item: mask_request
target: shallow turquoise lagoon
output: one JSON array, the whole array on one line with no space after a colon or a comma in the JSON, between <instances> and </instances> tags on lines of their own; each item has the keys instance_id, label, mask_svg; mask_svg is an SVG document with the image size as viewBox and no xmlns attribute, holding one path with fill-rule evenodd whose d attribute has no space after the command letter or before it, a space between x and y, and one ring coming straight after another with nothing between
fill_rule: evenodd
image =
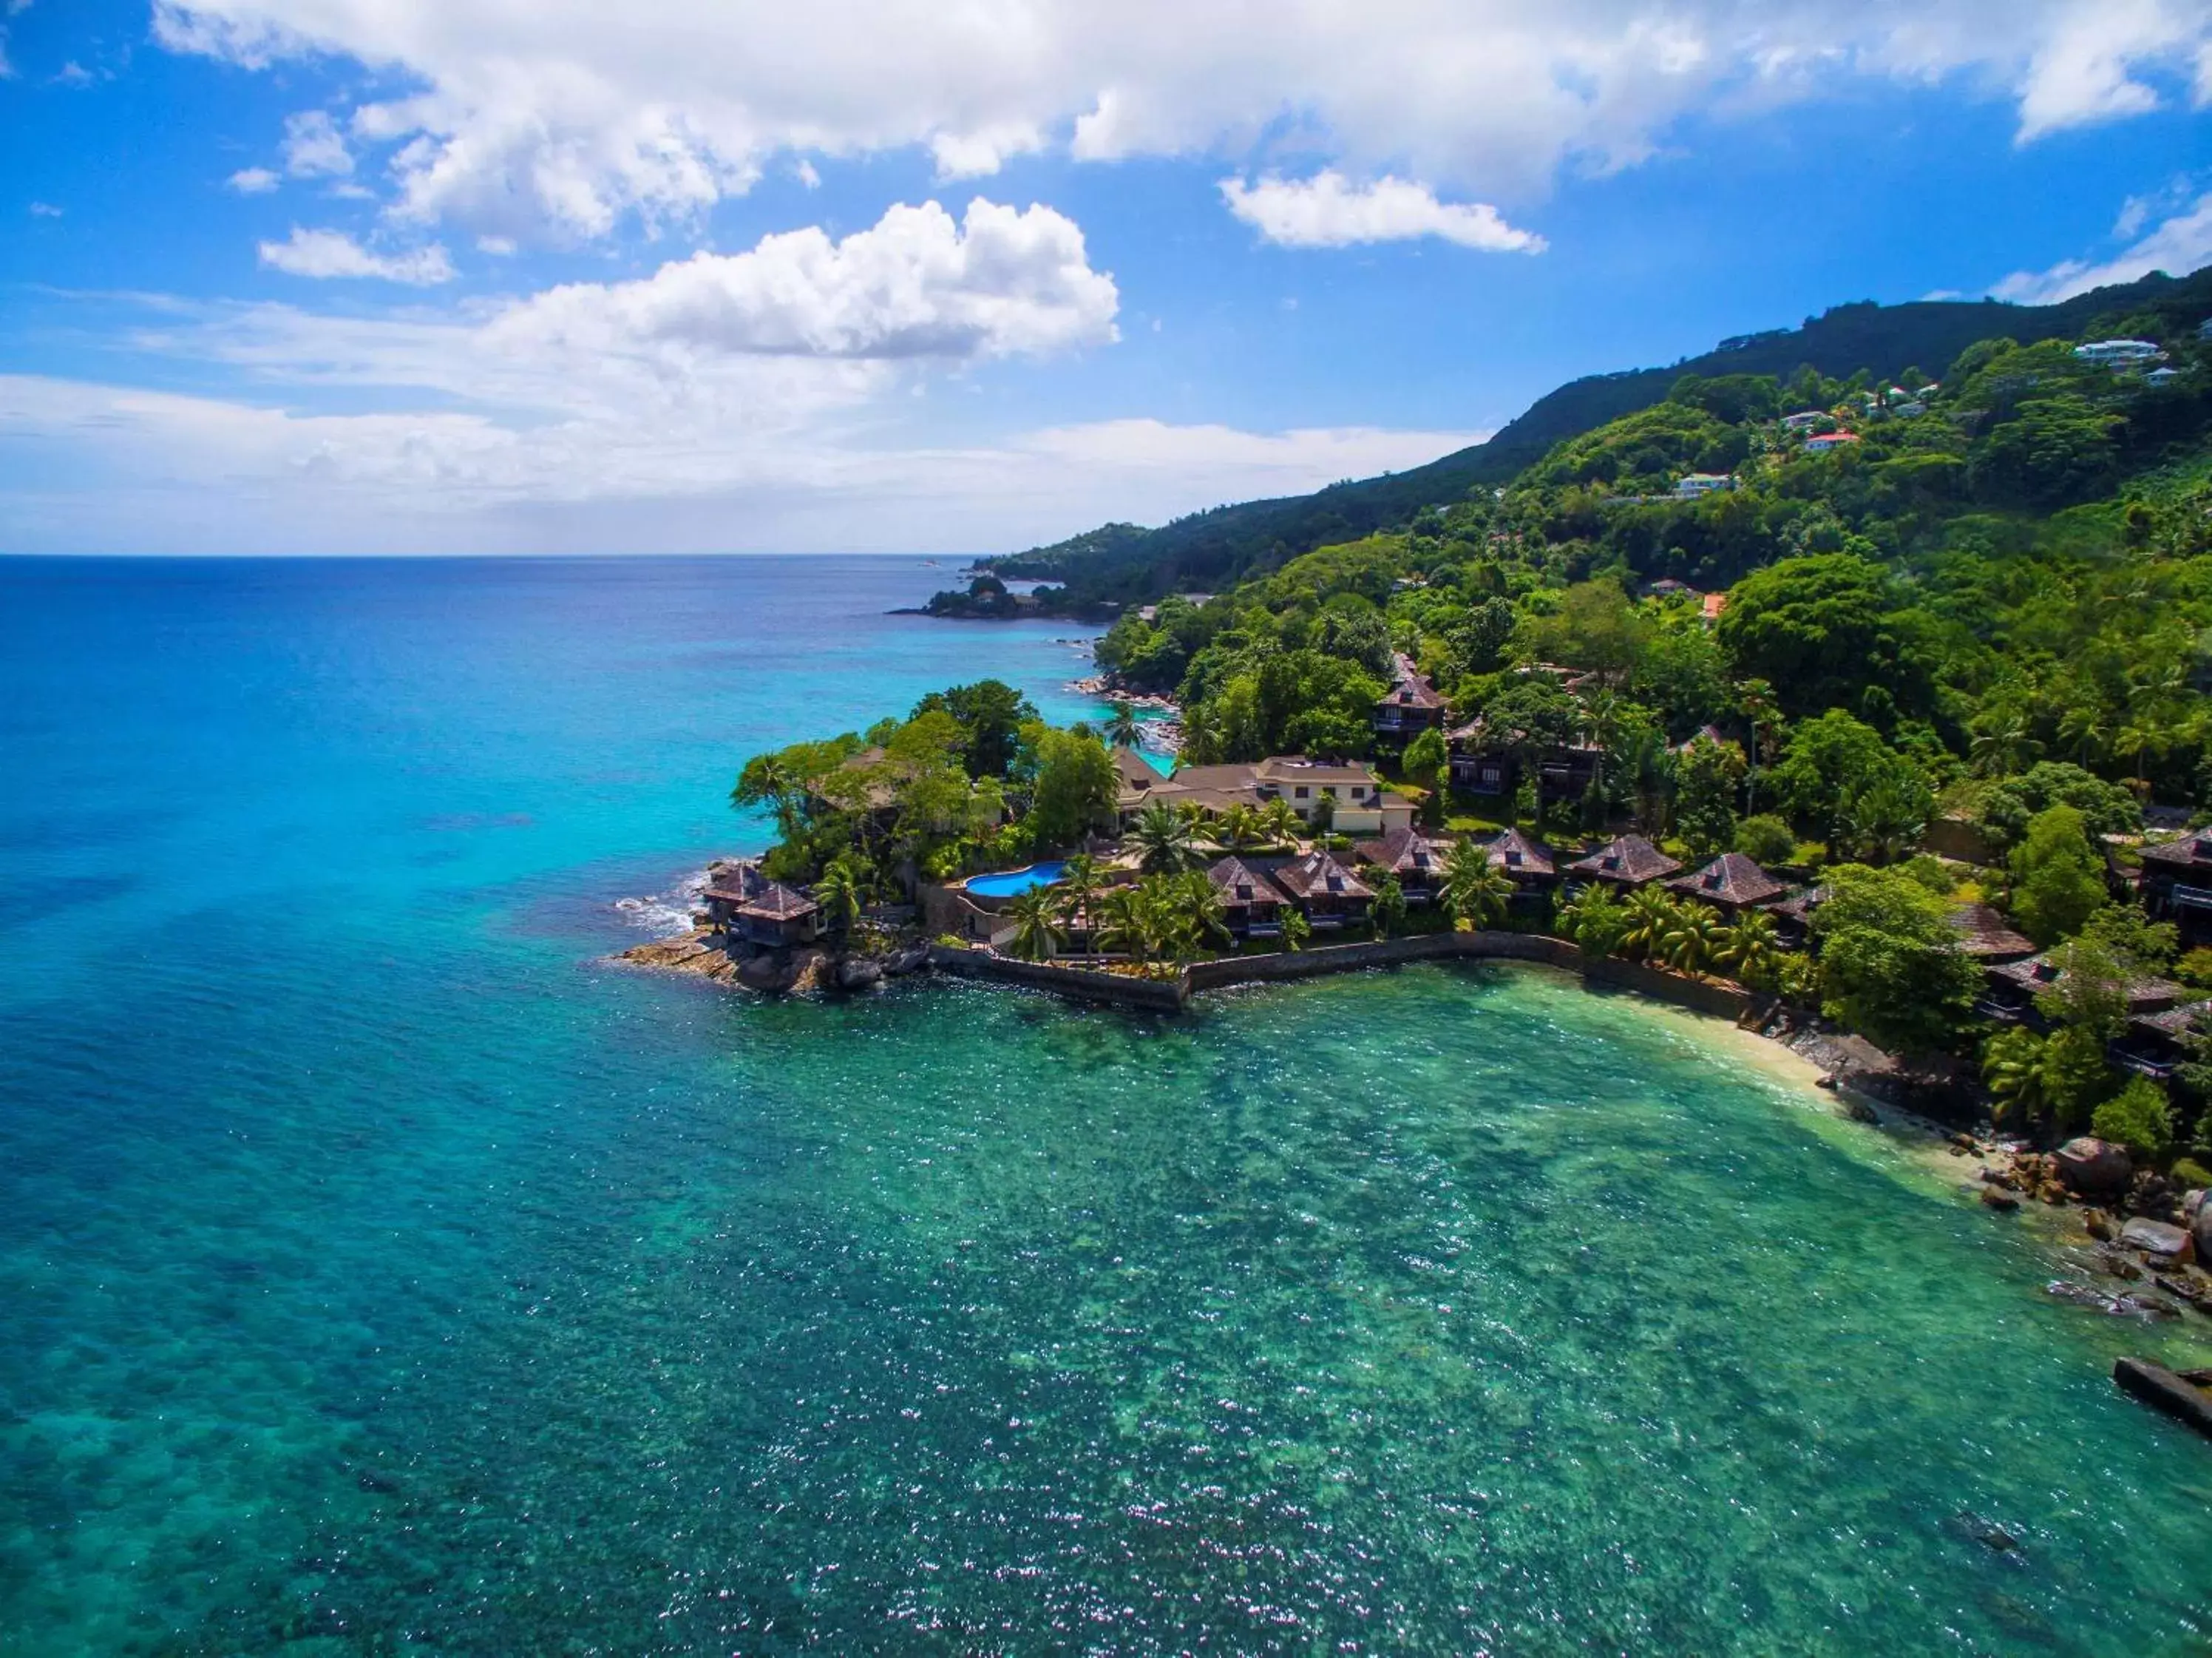
<instances>
[{"instance_id":1,"label":"shallow turquoise lagoon","mask_svg":"<svg viewBox=\"0 0 2212 1658\"><path fill-rule=\"evenodd\" d=\"M2202 1653L2212 1448L2113 1393L2105 1373L2119 1350L2212 1362L2198 1332L2114 1324L2049 1299L2051 1249L1950 1190L1952 1177L1769 1073L1733 1033L1529 969L1415 970L1223 996L1176 1022L1110 1015L973 986L915 985L844 1004L767 1003L604 965L708 853L759 844L717 803L742 755L996 667L1070 718L1080 656L1045 629L949 628L880 614L944 582L911 560L514 565L0 566L0 1652L32 1654L1358 1652Z\"/></svg>"}]
</instances>

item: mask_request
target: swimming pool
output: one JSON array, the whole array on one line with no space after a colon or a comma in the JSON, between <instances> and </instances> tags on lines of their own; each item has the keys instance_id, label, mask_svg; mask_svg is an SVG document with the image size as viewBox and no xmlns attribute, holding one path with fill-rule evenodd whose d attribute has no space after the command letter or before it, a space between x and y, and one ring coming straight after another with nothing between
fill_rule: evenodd
<instances>
[{"instance_id":1,"label":"swimming pool","mask_svg":"<svg viewBox=\"0 0 2212 1658\"><path fill-rule=\"evenodd\" d=\"M1017 871L988 874L970 878L964 885L969 893L988 898L1010 898L1039 887L1053 885L1061 879L1066 864L1057 861L1037 863Z\"/></svg>"}]
</instances>

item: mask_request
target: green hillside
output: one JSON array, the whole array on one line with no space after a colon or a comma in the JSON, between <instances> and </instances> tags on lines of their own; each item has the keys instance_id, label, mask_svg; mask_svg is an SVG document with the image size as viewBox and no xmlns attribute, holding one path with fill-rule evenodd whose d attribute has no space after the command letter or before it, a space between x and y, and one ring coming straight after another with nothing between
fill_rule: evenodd
<instances>
[{"instance_id":1,"label":"green hillside","mask_svg":"<svg viewBox=\"0 0 2212 1658\"><path fill-rule=\"evenodd\" d=\"M1805 369L1822 377L1892 380L1917 366L1937 374L1972 343L1997 337L2024 344L2128 331L2171 332L2212 311L2212 269L2178 281L2160 274L2045 308L1958 302L1841 305L1800 326L1729 339L1711 352L1666 367L1583 378L1549 393L1490 440L1408 472L1333 485L1312 495L1227 505L1151 529L1115 523L1046 547L986 561L1004 575L1063 581L1077 600L1136 601L1180 589L1214 590L1322 546L1407 525L1424 507L1462 502L1474 491L1504 486L1562 442L1664 401L1683 375L1794 377Z\"/></svg>"}]
</instances>

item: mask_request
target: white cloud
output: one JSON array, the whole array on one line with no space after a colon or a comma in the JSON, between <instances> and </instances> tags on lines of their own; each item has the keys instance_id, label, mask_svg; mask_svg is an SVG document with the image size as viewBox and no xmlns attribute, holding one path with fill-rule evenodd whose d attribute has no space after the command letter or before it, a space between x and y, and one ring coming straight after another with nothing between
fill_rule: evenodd
<instances>
[{"instance_id":1,"label":"white cloud","mask_svg":"<svg viewBox=\"0 0 2212 1658\"><path fill-rule=\"evenodd\" d=\"M857 358L968 358L1039 353L1113 340L1118 298L1112 277L1089 268L1081 229L1057 212L1036 204L1021 211L976 198L958 222L937 203L890 208L877 226L835 242L817 227L767 237L752 250L730 257L703 253L664 266L650 278L619 285L574 284L550 290L507 312L495 326L501 330L533 332L600 350L679 350Z\"/></svg>"},{"instance_id":2,"label":"white cloud","mask_svg":"<svg viewBox=\"0 0 2212 1658\"><path fill-rule=\"evenodd\" d=\"M33 201L29 204L28 210L32 216L40 217L58 218L64 216L64 210L59 206L41 201Z\"/></svg>"},{"instance_id":3,"label":"white cloud","mask_svg":"<svg viewBox=\"0 0 2212 1658\"><path fill-rule=\"evenodd\" d=\"M811 161L800 157L793 162L791 169L792 176L807 190L818 189L822 181L819 173Z\"/></svg>"},{"instance_id":4,"label":"white cloud","mask_svg":"<svg viewBox=\"0 0 2212 1658\"><path fill-rule=\"evenodd\" d=\"M1874 76L2013 101L2021 140L2152 107L2163 77L2193 76L2196 101L2212 103L2212 9L2197 0L1869 0L1849 6L1704 0L1316 0L1263 10L1166 0L1000 0L989 6L920 6L889 0L811 9L757 0L156 0L155 33L167 46L252 66L332 53L417 83L416 94L351 110L344 124L354 142L393 145L394 210L423 222L453 218L485 234L598 237L634 215L649 226L694 219L786 152L839 156L918 145L946 175L981 174L1042 146L1091 159L1203 153L1247 163L1292 154L1360 178L1390 172L1499 203L1537 198L1561 168L1618 169L1655 153L1679 119L1821 97Z\"/></svg>"},{"instance_id":5,"label":"white cloud","mask_svg":"<svg viewBox=\"0 0 2212 1658\"><path fill-rule=\"evenodd\" d=\"M66 454L72 474L98 476L100 488L14 495L8 504L16 546L33 551L246 552L848 551L959 552L1029 545L1109 517L1158 521L1226 500L1305 491L1341 477L1413 466L1480 439L1480 433L1317 429L1267 434L1133 419L1057 428L971 447L889 446L832 441L820 426L701 425L638 409L626 420L581 417L513 425L468 411L319 415L245 403L35 378L0 376L0 438L24 454Z\"/></svg>"},{"instance_id":6,"label":"white cloud","mask_svg":"<svg viewBox=\"0 0 2212 1658\"><path fill-rule=\"evenodd\" d=\"M2184 210L2172 214L2115 257L2100 261L2086 259L2065 260L2041 272L2016 272L1992 287L1993 297L2029 305L2052 303L2100 287L2131 282L2157 270L2179 277L2212 262L2212 192L2207 192ZM2124 211L2121 222L2127 225L2130 216Z\"/></svg>"},{"instance_id":7,"label":"white cloud","mask_svg":"<svg viewBox=\"0 0 2212 1658\"><path fill-rule=\"evenodd\" d=\"M249 195L267 193L276 189L280 182L278 175L270 169L257 167L243 169L232 174L227 181L229 187L239 193Z\"/></svg>"},{"instance_id":8,"label":"white cloud","mask_svg":"<svg viewBox=\"0 0 2212 1658\"><path fill-rule=\"evenodd\" d=\"M511 300L413 306L386 314L321 314L291 305L91 299L119 313L104 331L117 351L218 373L226 392L201 398L26 377L0 380L0 441L45 483L5 497L14 544L35 550L489 551L609 548L958 551L1026 545L1107 517L1164 519L1224 500L1306 491L1340 478L1418 464L1474 440L1475 433L1320 429L1266 433L1130 418L974 439L948 436L968 416L930 395L949 373L983 385L996 359L1110 339L1117 302L1110 278L1089 268L1077 227L1043 207L1020 211L981 201L957 220L935 205L891 209L874 227L835 241L817 229L766 238L747 252L674 260L640 282L574 284Z\"/></svg>"},{"instance_id":9,"label":"white cloud","mask_svg":"<svg viewBox=\"0 0 2212 1658\"><path fill-rule=\"evenodd\" d=\"M451 280L456 274L442 246L434 244L389 255L375 253L340 231L303 229L295 226L286 241L258 243L260 263L290 275L316 279L368 278L413 285L431 285Z\"/></svg>"},{"instance_id":10,"label":"white cloud","mask_svg":"<svg viewBox=\"0 0 2212 1658\"><path fill-rule=\"evenodd\" d=\"M1273 242L1291 247L1334 247L1434 236L1479 251L1541 253L1547 245L1541 237L1510 226L1491 204L1445 204L1426 186L1390 176L1356 186L1334 170L1325 170L1308 180L1293 181L1270 175L1250 186L1234 177L1222 180L1218 187L1231 212Z\"/></svg>"},{"instance_id":11,"label":"white cloud","mask_svg":"<svg viewBox=\"0 0 2212 1658\"><path fill-rule=\"evenodd\" d=\"M72 87L84 87L93 83L95 76L74 60L64 62L61 70L53 77L55 83Z\"/></svg>"},{"instance_id":12,"label":"white cloud","mask_svg":"<svg viewBox=\"0 0 2212 1658\"><path fill-rule=\"evenodd\" d=\"M283 149L286 171L295 178L325 176L344 177L354 172L354 160L331 116L327 111L315 110L298 113L288 118Z\"/></svg>"}]
</instances>

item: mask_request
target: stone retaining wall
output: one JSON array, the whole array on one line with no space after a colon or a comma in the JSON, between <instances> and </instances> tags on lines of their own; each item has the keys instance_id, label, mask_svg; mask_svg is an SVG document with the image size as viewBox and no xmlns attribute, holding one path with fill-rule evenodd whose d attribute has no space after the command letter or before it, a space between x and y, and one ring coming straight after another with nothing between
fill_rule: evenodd
<instances>
[{"instance_id":1,"label":"stone retaining wall","mask_svg":"<svg viewBox=\"0 0 2212 1658\"><path fill-rule=\"evenodd\" d=\"M1591 960L1566 941L1540 935L1486 930L1469 933L1441 933L1292 952L1231 958L1194 964L1173 980L1141 979L1060 963L1030 962L978 952L931 946L932 964L957 976L1025 985L1079 999L1167 1012L1181 1011L1194 994L1240 984L1283 982L1436 960L1515 960L1580 972L1588 983L1627 990L1717 1017L1741 1020L1759 1000L1734 984L1696 982L1650 966L1608 958Z\"/></svg>"},{"instance_id":2,"label":"stone retaining wall","mask_svg":"<svg viewBox=\"0 0 2212 1658\"><path fill-rule=\"evenodd\" d=\"M1437 933L1351 945L1222 960L1194 965L1186 972L1186 980L1193 992L1241 983L1285 981L1437 959L1510 959L1532 960L1571 969L1582 965L1581 951L1565 942L1541 936L1501 931Z\"/></svg>"},{"instance_id":3,"label":"stone retaining wall","mask_svg":"<svg viewBox=\"0 0 2212 1658\"><path fill-rule=\"evenodd\" d=\"M930 960L938 969L959 977L1016 984L1048 991L1073 999L1170 1013L1182 1012L1188 992L1181 980L1145 979L1052 963L1024 961L1002 956L934 945L930 948Z\"/></svg>"}]
</instances>

